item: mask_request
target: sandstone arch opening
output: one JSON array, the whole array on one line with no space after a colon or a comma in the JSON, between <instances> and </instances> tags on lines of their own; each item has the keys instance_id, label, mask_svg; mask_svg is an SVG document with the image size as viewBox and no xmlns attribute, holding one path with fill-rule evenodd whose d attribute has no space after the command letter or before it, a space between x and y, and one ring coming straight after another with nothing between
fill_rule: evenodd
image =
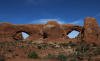
<instances>
[{"instance_id":1,"label":"sandstone arch opening","mask_svg":"<svg viewBox=\"0 0 100 61\"><path fill-rule=\"evenodd\" d=\"M28 36L29 38L29 36L27 33L23 32L22 32L22 35L25 40Z\"/></svg>"},{"instance_id":2,"label":"sandstone arch opening","mask_svg":"<svg viewBox=\"0 0 100 61\"><path fill-rule=\"evenodd\" d=\"M78 36L79 32L74 30L66 36L70 37L68 38L74 38Z\"/></svg>"}]
</instances>

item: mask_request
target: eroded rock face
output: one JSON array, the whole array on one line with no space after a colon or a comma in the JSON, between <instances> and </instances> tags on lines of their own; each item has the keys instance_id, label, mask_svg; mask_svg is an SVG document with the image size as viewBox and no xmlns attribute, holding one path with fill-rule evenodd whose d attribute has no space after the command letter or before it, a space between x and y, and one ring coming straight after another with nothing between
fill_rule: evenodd
<instances>
[{"instance_id":1,"label":"eroded rock face","mask_svg":"<svg viewBox=\"0 0 100 61\"><path fill-rule=\"evenodd\" d=\"M45 24L19 24L17 25L6 22L2 23L0 23L0 40L3 41L11 41L18 40L29 41L33 40L32 41L40 40L39 39L42 38L41 41L43 41L43 43L46 43L51 41L52 42L66 42L72 40L70 41L81 43L79 42L86 41L92 43L96 43L100 42L99 39L100 41L100 33L99 26L95 18L93 18L87 17L86 19L85 17L84 26L80 26L72 24L62 24L60 25L57 21L51 20L49 21ZM79 32L80 32L78 36L79 37L73 38L75 39L71 39L67 36L70 32L74 31L72 30L75 30ZM29 36L29 37L23 40L23 37L21 32L24 32L28 34Z\"/></svg>"},{"instance_id":2,"label":"eroded rock face","mask_svg":"<svg viewBox=\"0 0 100 61\"><path fill-rule=\"evenodd\" d=\"M12 38L19 40L23 40L24 39L22 35L22 32L18 33Z\"/></svg>"},{"instance_id":3,"label":"eroded rock face","mask_svg":"<svg viewBox=\"0 0 100 61\"><path fill-rule=\"evenodd\" d=\"M83 40L91 43L96 43L97 45L99 41L98 38L99 26L99 25L95 18L86 17L84 23L84 29L85 27L84 31L84 35Z\"/></svg>"}]
</instances>

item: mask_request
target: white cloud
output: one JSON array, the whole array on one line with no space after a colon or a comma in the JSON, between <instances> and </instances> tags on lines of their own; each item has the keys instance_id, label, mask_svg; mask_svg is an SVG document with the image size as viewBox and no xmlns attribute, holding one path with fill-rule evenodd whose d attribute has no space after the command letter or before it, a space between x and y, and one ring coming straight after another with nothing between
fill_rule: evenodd
<instances>
[{"instance_id":1,"label":"white cloud","mask_svg":"<svg viewBox=\"0 0 100 61\"><path fill-rule=\"evenodd\" d=\"M97 16L95 17L100 16L100 13L96 15Z\"/></svg>"},{"instance_id":2,"label":"white cloud","mask_svg":"<svg viewBox=\"0 0 100 61\"><path fill-rule=\"evenodd\" d=\"M46 22L50 20L54 20L58 22L60 24L64 24L65 22L59 19L59 18L57 19L41 19L34 21L33 21L30 23L36 24L37 23L41 23L46 24Z\"/></svg>"},{"instance_id":3,"label":"white cloud","mask_svg":"<svg viewBox=\"0 0 100 61\"><path fill-rule=\"evenodd\" d=\"M69 23L70 24L76 24L80 22L80 20L77 21Z\"/></svg>"},{"instance_id":4,"label":"white cloud","mask_svg":"<svg viewBox=\"0 0 100 61\"><path fill-rule=\"evenodd\" d=\"M82 20L78 20L73 22L69 22L69 24L72 24L79 25L83 26L84 22L84 20L80 19Z\"/></svg>"},{"instance_id":5,"label":"white cloud","mask_svg":"<svg viewBox=\"0 0 100 61\"><path fill-rule=\"evenodd\" d=\"M100 13L98 13L98 14L93 17L97 17L100 16Z\"/></svg>"}]
</instances>

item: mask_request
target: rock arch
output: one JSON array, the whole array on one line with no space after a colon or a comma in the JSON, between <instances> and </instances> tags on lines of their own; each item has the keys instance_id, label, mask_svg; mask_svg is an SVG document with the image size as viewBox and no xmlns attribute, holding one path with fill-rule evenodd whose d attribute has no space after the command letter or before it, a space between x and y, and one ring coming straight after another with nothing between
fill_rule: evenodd
<instances>
[{"instance_id":1,"label":"rock arch","mask_svg":"<svg viewBox=\"0 0 100 61\"><path fill-rule=\"evenodd\" d=\"M57 41L61 41L62 43L62 40L67 40L68 42L68 38L69 39L67 35L74 30L78 31L79 33L78 38L77 36L77 40L90 42L91 43L100 43L99 38L100 40L99 36L100 38L100 33L99 26L95 18L86 17L84 21L84 26L82 26L71 24L60 24L56 21L52 20L53 21L49 21L45 24L17 24L19 25L8 23L9 22L0 23L0 40L3 41L12 41L16 39L21 40L23 39L21 32L24 32L28 34L30 36L25 40L29 41L32 40L34 41L40 38L45 38L43 39L47 38L48 41L56 40Z\"/></svg>"}]
</instances>

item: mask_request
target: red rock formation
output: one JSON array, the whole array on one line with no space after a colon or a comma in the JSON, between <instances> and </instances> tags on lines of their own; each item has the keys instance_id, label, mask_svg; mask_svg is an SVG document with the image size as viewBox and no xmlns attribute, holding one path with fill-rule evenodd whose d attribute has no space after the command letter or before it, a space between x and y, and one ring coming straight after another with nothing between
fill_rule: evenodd
<instances>
[{"instance_id":1,"label":"red rock formation","mask_svg":"<svg viewBox=\"0 0 100 61\"><path fill-rule=\"evenodd\" d=\"M51 20L49 21L45 24L19 24L17 25L6 22L2 23L0 23L0 40L3 41L8 41L19 40L23 40L23 38L22 33L20 32L24 32L28 34L29 36L28 38L24 39L24 41L32 41L30 40L34 41L38 40L41 41L46 42L50 41L55 42L66 42L71 40L71 41L75 42L79 42L79 43L83 41L86 41L92 43L96 43L96 44L100 42L99 39L100 41L100 33L99 26L95 18L93 18L87 17L86 19L85 17L84 26L80 26L72 24L64 24L60 25L57 21ZM79 37L77 37L73 39L69 39L69 37L67 35L71 32L74 30L75 30L79 32L80 32L78 36ZM41 40L40 39L41 37Z\"/></svg>"},{"instance_id":2,"label":"red rock formation","mask_svg":"<svg viewBox=\"0 0 100 61\"><path fill-rule=\"evenodd\" d=\"M95 18L86 17L84 23L84 29L85 27L84 31L84 35L83 40L91 43L96 43L97 45L99 41L98 38L99 27L98 23Z\"/></svg>"},{"instance_id":3,"label":"red rock formation","mask_svg":"<svg viewBox=\"0 0 100 61\"><path fill-rule=\"evenodd\" d=\"M12 38L19 40L23 40L24 39L22 35L22 32L18 33Z\"/></svg>"}]
</instances>

